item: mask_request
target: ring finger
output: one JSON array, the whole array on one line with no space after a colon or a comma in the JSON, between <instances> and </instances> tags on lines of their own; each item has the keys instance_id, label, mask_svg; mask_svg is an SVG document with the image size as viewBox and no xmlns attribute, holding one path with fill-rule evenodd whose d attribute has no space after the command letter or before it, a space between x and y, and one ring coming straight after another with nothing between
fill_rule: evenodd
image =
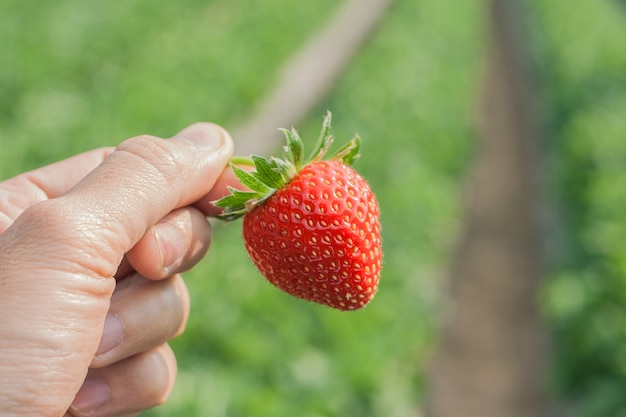
<instances>
[{"instance_id":1,"label":"ring finger","mask_svg":"<svg viewBox=\"0 0 626 417\"><path fill-rule=\"evenodd\" d=\"M102 337L91 367L98 368L106 366L162 344L180 334L184 329L189 313L189 295L185 284L181 276L177 275L158 281L149 280L136 273L119 282L111 300L111 305L106 318Z\"/></svg>"}]
</instances>

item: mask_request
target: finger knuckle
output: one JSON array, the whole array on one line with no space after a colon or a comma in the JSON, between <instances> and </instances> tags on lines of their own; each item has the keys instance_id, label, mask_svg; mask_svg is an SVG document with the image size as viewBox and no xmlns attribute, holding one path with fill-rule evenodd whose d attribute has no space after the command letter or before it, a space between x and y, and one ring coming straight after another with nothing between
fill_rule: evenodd
<instances>
[{"instance_id":1,"label":"finger knuckle","mask_svg":"<svg viewBox=\"0 0 626 417\"><path fill-rule=\"evenodd\" d=\"M130 157L131 161L141 166L151 168L144 172L150 172L150 169L162 173L176 172L182 161L182 154L166 140L154 136L146 135L141 135L124 141L116 148L116 152L124 154Z\"/></svg>"},{"instance_id":2,"label":"finger knuckle","mask_svg":"<svg viewBox=\"0 0 626 417\"><path fill-rule=\"evenodd\" d=\"M76 228L69 227L76 218L69 214L66 206L53 199L40 202L27 208L16 221L23 226L21 230L32 230L38 234L38 240L49 238L59 237L58 229L61 224L67 229L72 230Z\"/></svg>"},{"instance_id":3,"label":"finger knuckle","mask_svg":"<svg viewBox=\"0 0 626 417\"><path fill-rule=\"evenodd\" d=\"M92 212L81 210L81 205L69 203L64 200L69 197L41 201L25 210L15 223L15 230L19 230L19 239L22 249L29 249L35 253L40 253L42 248L46 248L49 254L53 254L58 262L57 267L67 268L68 271L78 271L87 272L106 277L112 276L115 272L117 256L114 249L91 243L101 241L106 234L103 230L107 227Z\"/></svg>"}]
</instances>

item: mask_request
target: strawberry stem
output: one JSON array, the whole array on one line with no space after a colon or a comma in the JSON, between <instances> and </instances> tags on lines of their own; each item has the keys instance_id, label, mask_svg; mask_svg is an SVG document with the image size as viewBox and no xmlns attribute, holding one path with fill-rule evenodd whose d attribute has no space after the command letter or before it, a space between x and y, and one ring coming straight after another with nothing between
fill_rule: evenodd
<instances>
[{"instance_id":1,"label":"strawberry stem","mask_svg":"<svg viewBox=\"0 0 626 417\"><path fill-rule=\"evenodd\" d=\"M229 163L234 165L243 166L247 166L254 167L255 165L253 160L251 157L239 156L234 156L229 159Z\"/></svg>"}]
</instances>

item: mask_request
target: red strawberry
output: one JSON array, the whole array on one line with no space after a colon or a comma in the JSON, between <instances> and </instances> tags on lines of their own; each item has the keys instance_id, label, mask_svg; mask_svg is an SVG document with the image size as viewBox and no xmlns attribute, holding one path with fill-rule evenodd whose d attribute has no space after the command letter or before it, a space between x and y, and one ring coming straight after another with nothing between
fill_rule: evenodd
<instances>
[{"instance_id":1,"label":"red strawberry","mask_svg":"<svg viewBox=\"0 0 626 417\"><path fill-rule=\"evenodd\" d=\"M216 202L217 206L225 208L221 217L229 220L244 215L243 232L245 246L256 267L273 285L294 296L342 310L354 310L364 307L373 297L376 291L381 270L382 258L378 203L368 184L349 164L359 157L360 140L357 136L328 160L322 160L333 140L330 133L330 112L325 119L319 142L308 163L304 163L302 155L302 142L295 130L285 131L287 142L283 159L253 156L252 161L256 171L249 173L232 165L233 169L239 180L252 191L245 192L231 189L232 194Z\"/></svg>"}]
</instances>

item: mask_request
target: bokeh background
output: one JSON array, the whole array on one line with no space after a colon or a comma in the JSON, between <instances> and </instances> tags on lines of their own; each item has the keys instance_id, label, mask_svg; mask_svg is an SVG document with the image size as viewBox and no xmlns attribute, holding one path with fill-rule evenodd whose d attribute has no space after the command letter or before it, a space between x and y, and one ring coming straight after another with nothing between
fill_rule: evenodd
<instances>
[{"instance_id":1,"label":"bokeh background","mask_svg":"<svg viewBox=\"0 0 626 417\"><path fill-rule=\"evenodd\" d=\"M363 139L363 156L356 166L380 198L385 259L379 294L365 310L351 313L337 312L285 296L265 282L247 259L240 237L240 223L216 223L213 245L206 259L186 276L193 303L187 332L172 342L179 361L179 378L169 401L145 416L302 416L417 416L427 399L427 370L436 345L442 302L441 289L462 220L460 197L465 175L475 153L475 113L486 49L486 1L395 0L376 30L352 60L330 93L296 126L304 138L315 139L325 110L333 111L335 136L348 140L357 130ZM297 1L181 0L174 2L149 1L0 0L0 175L2 179L95 147L117 144L125 138L145 133L167 137L188 124L205 119L233 129L253 114L256 104L277 82L280 66L328 21L340 3L336 0ZM550 359L545 384L547 393L569 416L626 416L626 210L626 8L623 2L604 0L527 0L523 8L532 72L540 98L537 104L541 122L547 221L548 266L539 302L550 333Z\"/></svg>"}]
</instances>

